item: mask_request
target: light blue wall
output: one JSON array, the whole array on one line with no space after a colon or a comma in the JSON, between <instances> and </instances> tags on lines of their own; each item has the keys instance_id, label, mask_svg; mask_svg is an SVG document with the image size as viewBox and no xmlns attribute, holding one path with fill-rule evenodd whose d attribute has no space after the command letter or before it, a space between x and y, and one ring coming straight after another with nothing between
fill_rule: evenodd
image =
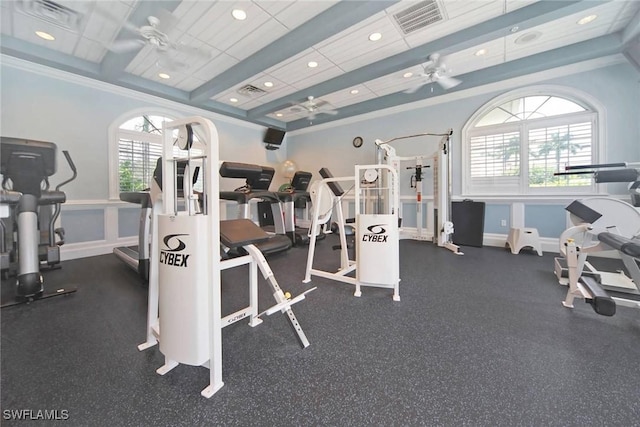
<instances>
[{"instance_id":1,"label":"light blue wall","mask_svg":"<svg viewBox=\"0 0 640 427\"><path fill-rule=\"evenodd\" d=\"M506 204L493 204L487 203L485 207L484 233L507 234L511 223L510 214L510 205ZM506 225L502 226L502 220L506 220Z\"/></svg>"},{"instance_id":2,"label":"light blue wall","mask_svg":"<svg viewBox=\"0 0 640 427\"><path fill-rule=\"evenodd\" d=\"M65 211L61 216L61 224L65 231L65 243L75 243L97 241L105 240L105 218L103 209L91 209L75 210Z\"/></svg>"},{"instance_id":3,"label":"light blue wall","mask_svg":"<svg viewBox=\"0 0 640 427\"><path fill-rule=\"evenodd\" d=\"M278 151L266 151L262 139L266 128L256 125L225 118L202 111L195 113L176 104L161 103L152 97L118 89L113 94L113 87L102 85L85 85L47 75L47 68L37 68L35 72L3 63L0 66L0 123L1 135L54 142L58 147L58 172L51 180L52 187L72 175L62 155L62 150L69 150L78 170L78 179L62 188L67 194L67 204L63 205L61 216L62 226L67 230L67 243L102 241L108 236L124 237L137 235L139 209L120 207L117 213L117 225L106 224L106 208L95 209L90 206L97 201L104 206L104 202L109 199L108 129L117 119L135 110L167 111L178 117L201 115L212 120L217 128L220 140L219 152L221 160L225 160L266 165L277 168L273 186L278 186L284 182L279 166L286 158L287 137ZM221 179L221 188L231 190L244 184L241 180ZM111 226L117 228L112 233L105 229Z\"/></svg>"},{"instance_id":4,"label":"light blue wall","mask_svg":"<svg viewBox=\"0 0 640 427\"><path fill-rule=\"evenodd\" d=\"M566 216L565 205L551 205L529 204L525 206L525 227L531 227L537 229L540 237L558 237L566 229Z\"/></svg>"},{"instance_id":5,"label":"light blue wall","mask_svg":"<svg viewBox=\"0 0 640 427\"><path fill-rule=\"evenodd\" d=\"M109 198L108 143L108 128L118 118L131 111L141 109L173 111L177 117L194 114L176 104L168 105L147 96L128 96L108 86L95 87L48 76L46 69L34 72L3 63L0 67L0 126L2 135L56 142L60 150L69 150L78 168L79 179L64 188L68 202L105 201ZM319 167L328 166L336 176L353 174L353 165L375 163L374 138L387 139L397 136L428 131L442 132L451 127L454 131L452 160L453 196L461 196L461 130L473 113L502 92L494 92L434 106L423 107L347 124L338 123L328 127L287 136L281 150L267 151L261 141L265 129L203 112L198 113L214 120L220 136L220 159L268 165L276 168L275 187L284 182L279 166L286 159L294 160L299 169L312 172L317 180ZM621 64L540 82L572 87L590 94L605 106L606 130L606 161L640 161L640 89L638 72L629 65ZM115 215L124 222L114 231L105 230L105 214L103 209L76 207L72 209L64 208L61 217L63 225L76 226L67 241L82 242L105 239L108 235L135 235L129 211ZM438 137L404 141L397 155L406 156L432 153L436 149ZM494 222L503 218L504 210L509 202L487 206L486 232L507 233ZM552 224L540 224L545 236L556 236L566 226L557 206ZM53 186L68 177L69 173L63 157L58 158L58 175L51 180ZM242 185L241 181L222 179L221 189L230 190ZM354 148L350 142L356 136L364 137L365 143L362 148ZM610 185L604 189L615 194L624 192L623 185ZM401 190L401 195L410 195L414 192L407 183ZM524 214L533 215L538 208L526 206ZM432 193L427 183L424 189L425 197Z\"/></svg>"},{"instance_id":6,"label":"light blue wall","mask_svg":"<svg viewBox=\"0 0 640 427\"><path fill-rule=\"evenodd\" d=\"M289 136L288 149L289 158L297 163L301 168L314 173L314 178L319 178L317 171L322 167L329 167L335 176L353 176L353 165L376 163L374 139L386 140L398 136L426 132L443 132L448 128L453 128L452 187L454 197L463 197L461 179L462 155L461 137L463 127L473 114L494 98L516 88L507 89L428 107L422 107L346 124L339 124L318 130L306 130ZM630 65L624 63L534 83L539 84L558 85L576 89L594 98L604 107L605 129L605 157L599 161L640 161L640 74ZM398 142L395 146L399 156L425 155L434 152L439 138L425 137ZM500 220L506 218L510 225L509 200L503 205L488 205L485 232L503 234L508 233L508 227L500 227ZM553 215L553 224L541 225L547 237L557 237L566 225L565 216ZM612 194L626 194L625 184L602 185L602 190ZM408 172L401 178L401 195L409 195L413 192L408 183ZM350 143L355 136L363 136L365 143L361 148L354 148ZM425 197L432 193L428 177L424 187Z\"/></svg>"}]
</instances>

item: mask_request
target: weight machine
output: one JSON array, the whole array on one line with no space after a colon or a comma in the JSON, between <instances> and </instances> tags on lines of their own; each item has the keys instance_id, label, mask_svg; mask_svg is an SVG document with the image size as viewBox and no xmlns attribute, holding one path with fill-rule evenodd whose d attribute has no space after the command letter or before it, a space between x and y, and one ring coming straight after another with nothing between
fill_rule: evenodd
<instances>
[{"instance_id":1,"label":"weight machine","mask_svg":"<svg viewBox=\"0 0 640 427\"><path fill-rule=\"evenodd\" d=\"M415 183L411 186L415 189L416 197L416 231L412 232L404 228L400 228L400 239L431 240L439 246L444 247L459 255L463 255L458 246L451 241L451 236L455 230L450 218L451 213L451 187L450 166L451 136L454 130L450 129L444 133L425 133L396 137L386 141L375 139L377 150L377 164L387 164L396 171L399 177L403 162L413 162L414 164L405 169L414 169ZM401 157L397 155L394 147L389 144L394 141L414 138L423 136L441 136L437 150L430 155ZM431 168L433 175L433 202L434 208L431 216L427 216L427 222L433 222L433 231L423 227L423 174L425 168ZM400 217L402 220L402 204L400 204Z\"/></svg>"},{"instance_id":2,"label":"weight machine","mask_svg":"<svg viewBox=\"0 0 640 427\"><path fill-rule=\"evenodd\" d=\"M640 169L635 169L640 163L612 163L608 164L584 165L567 167L565 171L554 175L592 174L596 183L629 182L629 190L633 205L618 199L607 197L591 197L572 202L566 209L570 214L570 220L574 225L563 232L559 238L561 256L554 259L554 270L560 283L569 286L563 305L573 309L573 302L576 297L585 299L598 314L609 316L615 314L616 305L621 305L640 308L640 268L637 263L640 258L640 176ZM587 255L616 249L629 275L623 271L613 272L600 271L587 261ZM598 170L602 168L610 170Z\"/></svg>"},{"instance_id":3,"label":"weight machine","mask_svg":"<svg viewBox=\"0 0 640 427\"><path fill-rule=\"evenodd\" d=\"M261 317L280 311L286 315L303 348L308 346L309 342L290 306L304 299L313 288L293 298L281 290L266 260L254 244L268 238L267 234L251 221L246 219L219 221L218 133L212 122L199 116L163 123L163 140L162 177L154 176L159 181L152 183L153 210L150 278L146 341L137 347L141 351L158 344L165 357L165 364L155 371L162 376L181 364L207 367L209 371L209 385L200 393L208 399L224 385L222 378L222 328L248 317L250 326L256 326L262 322ZM221 311L221 271L241 265L249 265L250 302L248 307L224 317ZM271 288L277 304L258 314L258 268ZM196 125L201 130L204 155L192 157L193 129ZM202 192L194 192L192 179L187 179L199 166L204 173ZM177 164L184 164L183 199L179 200ZM242 248L249 254L230 259L225 256L228 248ZM175 129L179 132L176 142L186 153L186 157L176 157L173 151Z\"/></svg>"},{"instance_id":4,"label":"weight machine","mask_svg":"<svg viewBox=\"0 0 640 427\"><path fill-rule=\"evenodd\" d=\"M397 171L388 165L378 164L376 165L355 165L355 176L334 178L325 167L319 172L324 179L313 183L310 190L313 208L313 214L310 230L310 241L304 283L310 282L312 275L355 285L354 297L361 297L361 286L367 286L393 289L393 301L399 301L399 254L398 215L399 197ZM337 271L331 272L314 268L315 243L322 227L330 220L333 211L336 211L340 240L340 266ZM355 212L356 260L350 259L346 238L344 213L342 207L342 200L346 193L339 182L353 183L355 191ZM372 197L385 203L371 204Z\"/></svg>"}]
</instances>

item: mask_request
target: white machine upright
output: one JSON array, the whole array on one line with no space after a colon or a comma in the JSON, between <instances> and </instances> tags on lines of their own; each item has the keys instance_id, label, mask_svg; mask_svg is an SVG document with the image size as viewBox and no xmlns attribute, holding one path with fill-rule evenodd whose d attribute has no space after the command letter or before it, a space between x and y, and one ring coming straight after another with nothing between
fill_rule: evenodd
<instances>
[{"instance_id":1,"label":"white machine upright","mask_svg":"<svg viewBox=\"0 0 640 427\"><path fill-rule=\"evenodd\" d=\"M450 221L451 209L451 192L450 165L452 128L444 133L425 133L396 137L386 141L377 139L375 143L378 148L377 157L378 163L390 165L399 175L403 164L412 163L406 169L414 169L415 176L416 210L416 226L415 231L402 226L400 232L400 239L431 240L439 246L444 247L459 255L463 255L458 246L451 242L451 237L454 232L454 224ZM395 148L390 144L395 141L430 136L437 136L441 137L436 151L429 155L409 156L398 156ZM423 224L423 175L426 168L430 168L433 178L433 202L426 203L433 207L426 212L427 225ZM399 215L403 219L401 203Z\"/></svg>"},{"instance_id":2,"label":"white machine upright","mask_svg":"<svg viewBox=\"0 0 640 427\"><path fill-rule=\"evenodd\" d=\"M313 275L355 285L355 296L361 296L361 286L369 286L393 289L393 301L400 301L399 281L398 204L398 181L396 171L389 165L355 165L355 176L347 177L327 177L313 184L310 191L314 211L310 230L311 234L304 284L310 282ZM341 245L339 270L331 272L314 268L314 262L316 237L321 227L329 221L332 211L336 213ZM342 199L346 193L341 189L340 182L350 183L355 190L356 198L356 260L350 260L346 238L345 223L342 206ZM355 277L350 274L355 272Z\"/></svg>"},{"instance_id":3,"label":"white machine upright","mask_svg":"<svg viewBox=\"0 0 640 427\"><path fill-rule=\"evenodd\" d=\"M309 346L309 342L291 308L293 304L302 301L312 288L295 297L282 291L262 253L253 244L268 239L268 235L250 220L242 219L219 221L218 135L214 125L207 119L197 117L166 123L163 128L164 142L162 164L162 189L152 184L153 213L148 315L146 341L137 347L141 351L158 344L166 363L155 372L164 375L180 364L209 367L210 384L200 393L208 399L223 386L222 375L222 328L248 317L250 327L263 323L261 317L280 312L285 314L303 348ZM222 318L221 305L221 270L242 266L249 265L249 305ZM269 285L276 304L258 314L258 269ZM193 129L199 126L205 155L192 156L190 148L194 138ZM228 249L243 248L248 255L221 259L221 247ZM193 184L196 168L204 173L202 191L194 191ZM174 130L179 130L177 144L187 155L178 157L174 155Z\"/></svg>"}]
</instances>

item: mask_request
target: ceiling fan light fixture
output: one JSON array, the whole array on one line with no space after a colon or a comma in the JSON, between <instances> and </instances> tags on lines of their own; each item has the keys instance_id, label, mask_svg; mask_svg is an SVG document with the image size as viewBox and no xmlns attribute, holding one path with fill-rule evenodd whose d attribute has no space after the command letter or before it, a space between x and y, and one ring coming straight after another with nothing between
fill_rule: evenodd
<instances>
[{"instance_id":1,"label":"ceiling fan light fixture","mask_svg":"<svg viewBox=\"0 0 640 427\"><path fill-rule=\"evenodd\" d=\"M172 77L168 74L166 73L162 73L162 72L158 74L158 78L159 77L163 79L169 79Z\"/></svg>"},{"instance_id":2,"label":"ceiling fan light fixture","mask_svg":"<svg viewBox=\"0 0 640 427\"><path fill-rule=\"evenodd\" d=\"M599 15L593 14L584 17L578 20L577 23L579 25L585 25L590 23L594 21L598 16Z\"/></svg>"},{"instance_id":3,"label":"ceiling fan light fixture","mask_svg":"<svg viewBox=\"0 0 640 427\"><path fill-rule=\"evenodd\" d=\"M371 33L368 38L371 41L378 41L382 38L382 34L378 32L373 32L375 33Z\"/></svg>"},{"instance_id":4,"label":"ceiling fan light fixture","mask_svg":"<svg viewBox=\"0 0 640 427\"><path fill-rule=\"evenodd\" d=\"M56 40L54 39L56 38L52 35L46 32L42 31L35 31L35 34L39 37L45 40L50 41Z\"/></svg>"},{"instance_id":5,"label":"ceiling fan light fixture","mask_svg":"<svg viewBox=\"0 0 640 427\"><path fill-rule=\"evenodd\" d=\"M247 17L247 15L245 11L241 9L233 9L231 13L234 19L241 21L246 19Z\"/></svg>"}]
</instances>

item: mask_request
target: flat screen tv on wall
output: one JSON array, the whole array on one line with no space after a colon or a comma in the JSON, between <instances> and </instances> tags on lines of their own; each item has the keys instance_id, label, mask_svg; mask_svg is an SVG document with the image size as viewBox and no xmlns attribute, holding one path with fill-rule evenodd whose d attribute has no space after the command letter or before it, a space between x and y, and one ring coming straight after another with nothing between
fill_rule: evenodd
<instances>
[{"instance_id":1,"label":"flat screen tv on wall","mask_svg":"<svg viewBox=\"0 0 640 427\"><path fill-rule=\"evenodd\" d=\"M286 132L285 131L272 128L268 128L266 132L263 140L267 145L267 149L277 149L282 143Z\"/></svg>"}]
</instances>

